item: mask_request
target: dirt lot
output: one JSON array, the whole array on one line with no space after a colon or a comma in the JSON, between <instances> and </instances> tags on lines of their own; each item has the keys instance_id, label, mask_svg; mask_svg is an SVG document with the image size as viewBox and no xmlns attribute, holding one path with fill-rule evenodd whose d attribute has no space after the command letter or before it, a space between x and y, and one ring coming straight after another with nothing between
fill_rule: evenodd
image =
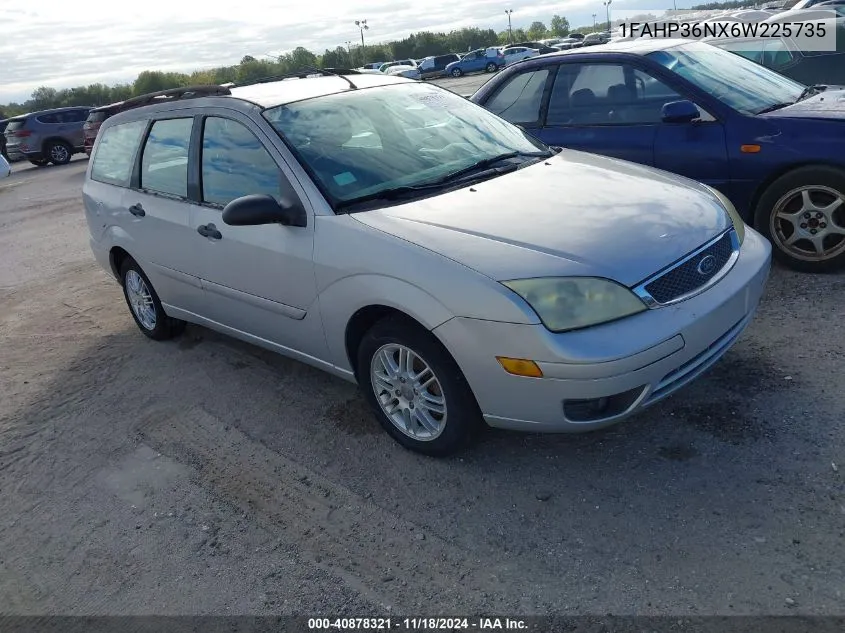
<instances>
[{"instance_id":1,"label":"dirt lot","mask_svg":"<svg viewBox=\"0 0 845 633\"><path fill-rule=\"evenodd\" d=\"M479 446L458 458L437 461L405 452L381 431L353 387L302 365L192 326L178 342L154 343L137 332L118 287L90 257L80 199L85 160L65 166L21 170L0 185L0 610L7 613L72 614L454 614L459 613L580 614L841 614L845 588L845 381L842 370L845 312L845 276L812 277L775 269L759 315L743 338L706 377L641 416L608 431L580 436L532 436L490 431Z\"/></svg>"}]
</instances>

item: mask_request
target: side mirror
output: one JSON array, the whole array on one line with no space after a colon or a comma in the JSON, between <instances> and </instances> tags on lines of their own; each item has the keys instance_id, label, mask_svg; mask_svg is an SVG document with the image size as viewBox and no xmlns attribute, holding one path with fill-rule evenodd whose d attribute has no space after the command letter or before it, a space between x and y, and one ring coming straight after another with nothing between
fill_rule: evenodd
<instances>
[{"instance_id":1,"label":"side mirror","mask_svg":"<svg viewBox=\"0 0 845 633\"><path fill-rule=\"evenodd\" d=\"M307 220L305 210L299 203L293 204L282 204L270 195L264 194L254 194L238 198L228 203L224 208L222 218L225 224L232 226L251 226L271 224L281 224L287 226L294 226L303 227L307 225Z\"/></svg>"},{"instance_id":2,"label":"side mirror","mask_svg":"<svg viewBox=\"0 0 845 633\"><path fill-rule=\"evenodd\" d=\"M688 123L700 118L701 114L697 107L693 102L686 100L681 100L664 104L662 108L662 121L668 123Z\"/></svg>"}]
</instances>

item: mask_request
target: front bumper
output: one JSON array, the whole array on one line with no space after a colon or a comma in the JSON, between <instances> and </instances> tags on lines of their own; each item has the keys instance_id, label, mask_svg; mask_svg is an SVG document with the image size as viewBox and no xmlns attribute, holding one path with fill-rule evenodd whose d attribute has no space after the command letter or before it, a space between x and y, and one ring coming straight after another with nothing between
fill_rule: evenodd
<instances>
[{"instance_id":1,"label":"front bumper","mask_svg":"<svg viewBox=\"0 0 845 633\"><path fill-rule=\"evenodd\" d=\"M751 321L763 291L771 265L771 245L749 227L736 264L723 279L704 292L675 305L652 309L616 322L562 334L554 334L541 325L514 324L465 318L454 318L433 330L457 360L489 425L508 429L538 432L580 432L614 424L665 397L697 378L728 350ZM544 378L530 378L507 374L494 357L499 356L534 360L543 371Z\"/></svg>"}]
</instances>

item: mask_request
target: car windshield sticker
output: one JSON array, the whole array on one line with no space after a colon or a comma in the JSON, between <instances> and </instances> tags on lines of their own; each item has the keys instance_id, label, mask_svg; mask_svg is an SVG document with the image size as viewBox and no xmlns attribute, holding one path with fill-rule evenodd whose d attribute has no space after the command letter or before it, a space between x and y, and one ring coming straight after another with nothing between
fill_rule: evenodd
<instances>
[{"instance_id":1,"label":"car windshield sticker","mask_svg":"<svg viewBox=\"0 0 845 633\"><path fill-rule=\"evenodd\" d=\"M353 174L349 172L345 172L335 175L334 178L335 182L340 186L346 186L353 183L357 180Z\"/></svg>"}]
</instances>

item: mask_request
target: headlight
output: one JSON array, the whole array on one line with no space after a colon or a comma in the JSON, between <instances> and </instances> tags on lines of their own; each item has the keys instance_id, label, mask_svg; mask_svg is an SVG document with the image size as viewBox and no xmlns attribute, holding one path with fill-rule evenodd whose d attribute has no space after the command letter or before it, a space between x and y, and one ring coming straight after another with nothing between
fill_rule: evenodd
<instances>
[{"instance_id":1,"label":"headlight","mask_svg":"<svg viewBox=\"0 0 845 633\"><path fill-rule=\"evenodd\" d=\"M626 287L606 279L586 277L572 277L570 278L539 278L508 281L502 283L518 294L531 306L548 329L555 332L559 332L586 327L615 320L647 310L644 303Z\"/></svg>"},{"instance_id":2,"label":"headlight","mask_svg":"<svg viewBox=\"0 0 845 633\"><path fill-rule=\"evenodd\" d=\"M729 199L716 189L712 187L705 185L710 192L719 200L724 207L730 218L736 231L740 245L743 243L745 235L745 223Z\"/></svg>"}]
</instances>

